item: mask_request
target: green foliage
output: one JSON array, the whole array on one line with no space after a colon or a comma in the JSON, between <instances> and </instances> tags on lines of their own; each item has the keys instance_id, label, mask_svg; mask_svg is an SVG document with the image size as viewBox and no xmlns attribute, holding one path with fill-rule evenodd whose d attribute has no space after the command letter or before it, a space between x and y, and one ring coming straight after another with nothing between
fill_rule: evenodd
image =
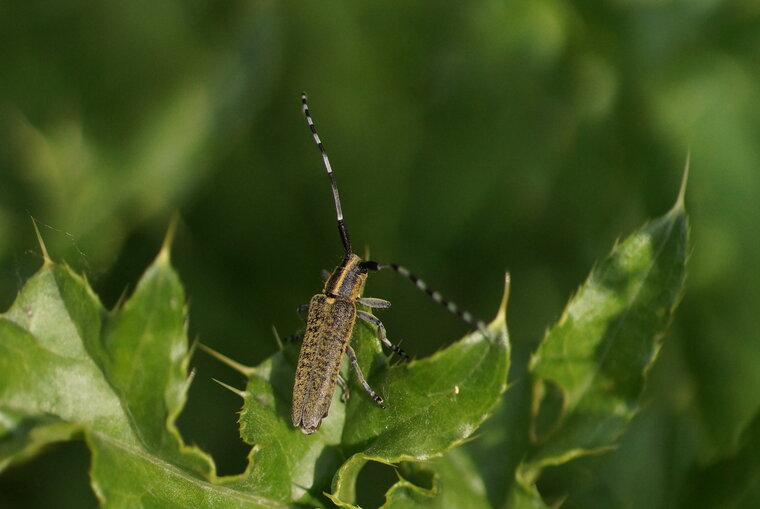
<instances>
[{"instance_id":1,"label":"green foliage","mask_svg":"<svg viewBox=\"0 0 760 509\"><path fill-rule=\"evenodd\" d=\"M502 507L508 496L540 494L550 505L564 499L566 509L666 509L704 505L757 508L760 498L752 447L760 398L760 338L756 315L760 304L760 231L757 220L760 197L760 13L757 0L578 2L547 0L477 0L446 5L428 0L413 2L132 2L0 2L0 310L7 310L41 264L28 217L38 218L50 252L86 278L108 310L151 264L170 215L179 212L182 223L171 256L190 304L187 335L250 366L259 366L277 351L270 327L288 334L301 325L293 309L319 289L319 269L331 268L339 255L329 193L319 160L299 111L298 93L306 89L336 174L355 246L370 246L374 260L404 263L477 316L490 316L500 296L500 275L508 268L513 276L509 329L511 345L510 388L471 441L430 462L444 462L453 451L463 456L491 506ZM694 162L687 200L694 250L689 262L688 290L647 379L643 408L605 454L584 454L560 466L540 466L540 459L588 409L583 397L567 411L561 373L538 378L528 371L529 359L569 298L613 241L663 212L678 178L674 169L689 150ZM0 508L96 507L86 473L91 454L82 440L45 447L50 439L82 438L81 427L54 417L7 410L0 419L1 453L15 462L0 475ZM177 424L186 443L196 444L213 457L220 476L245 472L249 448L236 433L240 399L212 382L219 378L244 391L246 382L207 355L192 356L196 376ZM387 273L370 279L367 293L394 303L382 316L390 337L421 359L459 338L468 329ZM357 504L375 507L397 478L394 469L370 460L357 476ZM427 463L419 476L402 461L398 474L415 486L413 497L450 492L451 480ZM345 405L335 403L325 424L342 427ZM118 394L134 405L132 388L120 387ZM331 473L316 481L332 493ZM519 467L524 482L511 490ZM325 472L341 467L323 460Z\"/></svg>"},{"instance_id":2,"label":"green foliage","mask_svg":"<svg viewBox=\"0 0 760 509\"><path fill-rule=\"evenodd\" d=\"M0 319L0 412L3 417L1 465L7 466L29 457L50 443L82 435L92 452L91 483L103 507L169 507L222 504L226 507L250 507L253 501L264 507L278 505L252 494L219 489L210 491L204 484L215 480L214 464L204 452L184 444L173 423L184 405L187 386L188 341L185 331L185 296L178 278L170 263L166 247L143 277L129 300L110 313L105 310L85 280L65 266L48 262L27 282L11 309Z\"/></svg>"},{"instance_id":3,"label":"green foliage","mask_svg":"<svg viewBox=\"0 0 760 509\"><path fill-rule=\"evenodd\" d=\"M47 262L27 284L0 323L0 411L3 417L0 465L6 467L35 455L45 444L83 436L92 452L91 484L104 507L277 506L295 501L321 504L322 492L335 485L335 499L349 498L356 475L366 460L384 461L419 460L439 455L471 435L505 390L509 356L505 320L506 295L501 312L491 326L492 338L476 332L431 358L389 367L370 328L362 327L356 334L358 356L372 382L395 404L393 411L381 412L361 397L352 397L346 413L337 401L332 416L314 437L304 435L290 425L288 418L295 352L288 348L251 370L241 420L241 434L253 447L249 472L236 478L218 479L209 456L184 444L173 423L183 406L189 381L186 374L189 355L185 324L185 297L177 275L169 264L168 248L164 248L128 300L111 312L105 310L86 282L66 266ZM334 476L343 456L354 454Z\"/></svg>"},{"instance_id":4,"label":"green foliage","mask_svg":"<svg viewBox=\"0 0 760 509\"><path fill-rule=\"evenodd\" d=\"M431 357L395 365L389 365L372 328L364 323L357 324L353 340L360 364L371 385L385 397L388 409L384 411L367 398L352 373L343 373L350 384L352 396L344 408L336 392L329 416L315 435L305 436L290 423L290 404L297 351L291 345L251 370L240 420L242 438L254 447L252 458L252 474L243 483L249 487L263 486L273 498L284 501L313 502L324 492L332 492L331 499L340 506L351 507L356 498L355 490L356 478L367 460L390 464L405 461L419 461L440 455L469 437L486 417L505 389L509 358L505 319L506 293L500 313L489 328L494 337L489 338L477 331Z\"/></svg>"},{"instance_id":5,"label":"green foliage","mask_svg":"<svg viewBox=\"0 0 760 509\"><path fill-rule=\"evenodd\" d=\"M548 332L530 361L529 370L534 385L532 406L533 417L527 454L516 470L516 487L509 505L518 508L533 504L540 506L540 498L532 487L544 467L560 465L580 456L603 452L612 448L640 407L639 401L646 377L659 352L663 333L680 301L685 283L689 228L683 202L686 174L679 198L671 211L641 228L619 244L593 270L584 284L568 304L559 321Z\"/></svg>"},{"instance_id":6,"label":"green foliage","mask_svg":"<svg viewBox=\"0 0 760 509\"><path fill-rule=\"evenodd\" d=\"M486 333L475 331L429 357L398 363L389 362L371 326L358 323L352 340L359 362L371 385L385 397L388 408L382 411L365 395L352 373L344 369L353 395L344 406L336 392L329 416L315 435L304 435L290 424L290 398L298 345L289 344L252 369L213 353L249 378L244 390L232 389L244 399L239 421L241 438L252 447L246 472L232 477L217 477L213 460L198 448L185 444L175 425L192 378L187 376L189 358L184 292L165 246L128 299L107 312L86 281L66 266L48 261L26 284L0 324L0 465L4 468L36 456L46 444L83 437L92 454L91 484L103 507L274 507L291 505L357 507L357 477L368 462L397 466L398 480L387 489L385 507L491 507L490 487L478 474L476 463L461 446L493 411L505 390L510 358L506 319L509 277L499 311ZM534 388L522 411L531 413L529 428L506 433L519 436L511 455L520 458L513 473L505 466L502 479L514 478L506 498L497 504L516 509L545 506L536 484L544 467L560 465L580 456L603 452L613 447L639 408L645 378L657 356L663 334L682 295L688 249L688 221L683 208L683 188L673 209L625 239L595 268L531 358L528 369ZM750 466L750 474L739 479L743 485L758 474L752 454L758 439L749 435L733 463Z\"/></svg>"}]
</instances>

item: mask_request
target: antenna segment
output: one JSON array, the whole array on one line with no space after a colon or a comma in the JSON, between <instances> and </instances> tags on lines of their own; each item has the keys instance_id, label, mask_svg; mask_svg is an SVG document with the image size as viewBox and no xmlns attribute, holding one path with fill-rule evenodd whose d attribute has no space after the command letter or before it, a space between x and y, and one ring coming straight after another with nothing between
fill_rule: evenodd
<instances>
[{"instance_id":1,"label":"antenna segment","mask_svg":"<svg viewBox=\"0 0 760 509\"><path fill-rule=\"evenodd\" d=\"M342 210L337 186L330 162L322 142L318 134L314 123L309 111L306 92L302 92L301 96L302 104L302 111L305 117L315 143L319 150L322 157L323 163L328 176L333 194L336 212L339 233L347 255L352 254L352 249L348 232L344 223Z\"/></svg>"}]
</instances>

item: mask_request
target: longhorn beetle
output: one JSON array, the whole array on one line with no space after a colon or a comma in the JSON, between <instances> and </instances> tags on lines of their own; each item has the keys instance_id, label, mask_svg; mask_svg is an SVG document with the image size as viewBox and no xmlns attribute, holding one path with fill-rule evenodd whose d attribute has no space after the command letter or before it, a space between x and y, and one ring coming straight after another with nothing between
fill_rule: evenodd
<instances>
[{"instance_id":1,"label":"longhorn beetle","mask_svg":"<svg viewBox=\"0 0 760 509\"><path fill-rule=\"evenodd\" d=\"M355 308L357 303L373 308L388 308L391 302L381 299L360 297L360 293L369 272L389 268L409 279L429 296L468 323L485 332L485 323L475 319L469 312L460 310L456 305L443 299L440 293L430 290L425 283L402 266L363 260L353 252L348 232L344 222L338 191L330 162L310 114L306 94L301 94L302 109L313 138L320 152L333 194L339 232L345 251L342 262L327 276L322 293L313 296L308 306L301 306L298 310L302 313L309 308L296 370L293 392L292 423L305 434L310 434L317 430L329 410L336 383L341 383L345 398L349 392L346 384L338 375L344 352L348 354L349 359L364 390L372 397L379 407L384 409L383 398L372 389L363 376L354 351L348 343L352 334L356 317L377 327L379 340L395 353L407 357L406 353L387 339L385 328L380 320L370 313Z\"/></svg>"}]
</instances>

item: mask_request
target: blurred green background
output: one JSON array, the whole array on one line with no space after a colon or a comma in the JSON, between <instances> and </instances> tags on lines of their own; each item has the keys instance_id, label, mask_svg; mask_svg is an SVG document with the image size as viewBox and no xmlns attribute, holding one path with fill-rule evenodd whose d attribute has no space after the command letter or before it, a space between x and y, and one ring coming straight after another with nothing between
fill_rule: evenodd
<instances>
[{"instance_id":1,"label":"blurred green background","mask_svg":"<svg viewBox=\"0 0 760 509\"><path fill-rule=\"evenodd\" d=\"M739 434L760 407L760 270L760 4L754 0L620 0L607 2L540 0L441 2L102 1L14 2L0 1L0 303L5 310L41 261L29 216L37 219L51 255L85 273L109 308L132 287L157 252L172 215L178 211L180 227L172 255L190 299L190 335L246 364L258 363L276 350L272 326L285 336L300 327L295 308L321 288L320 269L333 267L342 257L327 180L300 111L299 94L304 89L334 167L350 232L357 250L370 249L373 260L403 263L468 310L487 319L496 311L505 269L513 273L509 325L515 352L511 378L519 389L524 361L592 266L619 239L673 204L687 152L692 151L687 207L691 216L693 247L686 295L650 379L645 406L615 452L547 472L544 491L570 494L567 507L670 507L689 487L692 469L731 454ZM242 472L248 450L238 439L236 421L240 400L211 381L212 376L242 387L240 376L199 352L193 362L198 372L180 426L186 437L214 455L222 475ZM0 507L96 507L87 479L88 450L80 443L57 446L41 457L0 476ZM370 279L367 294L392 300L394 307L380 314L392 338L420 357L456 340L467 328L391 272ZM486 442L508 432L498 412L480 437ZM499 457L478 466L490 481L499 481ZM757 486L747 500L760 501Z\"/></svg>"}]
</instances>

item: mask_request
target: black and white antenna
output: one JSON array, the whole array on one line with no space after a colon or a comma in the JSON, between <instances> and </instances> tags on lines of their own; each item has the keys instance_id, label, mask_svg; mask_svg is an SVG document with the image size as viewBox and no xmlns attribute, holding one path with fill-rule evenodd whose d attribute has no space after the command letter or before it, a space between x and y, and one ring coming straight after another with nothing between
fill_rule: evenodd
<instances>
[{"instance_id":1,"label":"black and white antenna","mask_svg":"<svg viewBox=\"0 0 760 509\"><path fill-rule=\"evenodd\" d=\"M306 92L302 92L301 96L302 104L302 110L307 122L313 137L322 157L323 163L329 179L333 194L339 232L347 255L352 254L352 249L348 232L343 219L343 215L337 186L330 162L322 142L318 134L314 123L309 111Z\"/></svg>"},{"instance_id":2,"label":"black and white antenna","mask_svg":"<svg viewBox=\"0 0 760 509\"><path fill-rule=\"evenodd\" d=\"M484 335L489 335L486 324L473 316L470 312L462 309L451 301L444 299L441 293L432 289L422 280L404 267L396 264L382 264L372 261L361 261L360 266L364 269L374 271L385 269L390 269L410 280L416 287L426 293L430 298L467 323L479 329ZM339 194L330 162L309 111L306 94L304 91L301 95L303 113L306 119L314 140L322 157L324 166L328 176L332 190L334 199L339 232L346 252L346 261L352 254L352 250L348 232L344 223Z\"/></svg>"},{"instance_id":3,"label":"black and white antenna","mask_svg":"<svg viewBox=\"0 0 760 509\"><path fill-rule=\"evenodd\" d=\"M412 273L406 267L395 264L378 264L377 270L390 269L401 275L411 281L417 288L425 293L434 301L442 306L451 313L457 316L466 323L475 327L481 331L484 335L489 335L486 324L482 321L474 317L472 313L461 308L453 302L445 299L441 293L432 289L420 278Z\"/></svg>"}]
</instances>

